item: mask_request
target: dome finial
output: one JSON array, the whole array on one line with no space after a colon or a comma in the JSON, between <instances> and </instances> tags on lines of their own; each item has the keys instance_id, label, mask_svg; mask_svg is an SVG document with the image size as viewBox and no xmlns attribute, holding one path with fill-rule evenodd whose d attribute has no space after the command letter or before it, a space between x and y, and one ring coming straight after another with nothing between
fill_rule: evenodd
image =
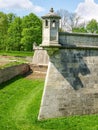
<instances>
[{"instance_id":1,"label":"dome finial","mask_svg":"<svg viewBox=\"0 0 98 130\"><path fill-rule=\"evenodd\" d=\"M54 11L53 7L52 9L51 7L50 12L53 13Z\"/></svg>"}]
</instances>

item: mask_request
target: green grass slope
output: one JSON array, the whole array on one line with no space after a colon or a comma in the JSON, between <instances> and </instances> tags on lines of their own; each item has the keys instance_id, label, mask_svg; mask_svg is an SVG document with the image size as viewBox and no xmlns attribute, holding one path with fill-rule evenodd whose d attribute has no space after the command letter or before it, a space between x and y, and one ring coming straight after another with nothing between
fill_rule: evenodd
<instances>
[{"instance_id":1,"label":"green grass slope","mask_svg":"<svg viewBox=\"0 0 98 130\"><path fill-rule=\"evenodd\" d=\"M14 79L13 79L5 84L0 85L0 130L98 130L98 117L97 115L85 116L78 116L62 118L45 120L43 121L38 121L37 119L40 105L42 94L44 83L44 81L40 80L30 80L22 77L18 77Z\"/></svg>"}]
</instances>

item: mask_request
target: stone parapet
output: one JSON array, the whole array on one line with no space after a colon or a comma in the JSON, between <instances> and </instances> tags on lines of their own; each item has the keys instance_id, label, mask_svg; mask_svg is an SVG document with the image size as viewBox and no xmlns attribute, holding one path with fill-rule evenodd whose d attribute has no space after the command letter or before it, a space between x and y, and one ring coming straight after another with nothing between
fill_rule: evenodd
<instances>
[{"instance_id":1,"label":"stone parapet","mask_svg":"<svg viewBox=\"0 0 98 130\"><path fill-rule=\"evenodd\" d=\"M96 34L84 34L72 33L68 33L60 32L59 35L59 44L63 45L61 46L70 47L87 47L94 48L98 48L98 35Z\"/></svg>"}]
</instances>

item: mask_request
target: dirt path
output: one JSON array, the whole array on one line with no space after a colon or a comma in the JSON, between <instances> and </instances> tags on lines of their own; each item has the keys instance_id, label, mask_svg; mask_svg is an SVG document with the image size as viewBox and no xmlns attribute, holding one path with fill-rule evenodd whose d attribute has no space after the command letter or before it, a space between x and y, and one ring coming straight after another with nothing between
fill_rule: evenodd
<instances>
[{"instance_id":1,"label":"dirt path","mask_svg":"<svg viewBox=\"0 0 98 130\"><path fill-rule=\"evenodd\" d=\"M20 62L27 63L31 64L32 62L32 57L27 56L29 57L22 57L8 56L1 56L0 54L0 66L3 66L11 62Z\"/></svg>"},{"instance_id":2,"label":"dirt path","mask_svg":"<svg viewBox=\"0 0 98 130\"><path fill-rule=\"evenodd\" d=\"M9 63L9 62L13 61L13 57L11 56L0 56L0 66L2 66Z\"/></svg>"},{"instance_id":3,"label":"dirt path","mask_svg":"<svg viewBox=\"0 0 98 130\"><path fill-rule=\"evenodd\" d=\"M47 70L47 66L36 66L30 65L31 67L31 72L25 77L28 79L44 79L44 81L46 76Z\"/></svg>"},{"instance_id":4,"label":"dirt path","mask_svg":"<svg viewBox=\"0 0 98 130\"><path fill-rule=\"evenodd\" d=\"M31 57L26 57L25 60L28 64L30 64L31 71L30 72L27 76L26 74L26 78L31 79L45 79L47 70L47 66L36 66L32 65L32 61ZM20 59L20 61L25 59L17 57L11 56L0 56L0 66L3 66L11 62L19 61Z\"/></svg>"}]
</instances>

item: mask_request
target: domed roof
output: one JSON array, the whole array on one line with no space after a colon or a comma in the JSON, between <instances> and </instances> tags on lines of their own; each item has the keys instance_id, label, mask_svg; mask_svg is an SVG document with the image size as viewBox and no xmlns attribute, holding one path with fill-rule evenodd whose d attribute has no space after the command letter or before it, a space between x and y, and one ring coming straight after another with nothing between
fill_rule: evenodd
<instances>
[{"instance_id":1,"label":"domed roof","mask_svg":"<svg viewBox=\"0 0 98 130\"><path fill-rule=\"evenodd\" d=\"M44 16L42 16L43 19L48 18L54 18L61 19L61 17L57 14L54 12L53 8L51 8L49 13Z\"/></svg>"}]
</instances>

